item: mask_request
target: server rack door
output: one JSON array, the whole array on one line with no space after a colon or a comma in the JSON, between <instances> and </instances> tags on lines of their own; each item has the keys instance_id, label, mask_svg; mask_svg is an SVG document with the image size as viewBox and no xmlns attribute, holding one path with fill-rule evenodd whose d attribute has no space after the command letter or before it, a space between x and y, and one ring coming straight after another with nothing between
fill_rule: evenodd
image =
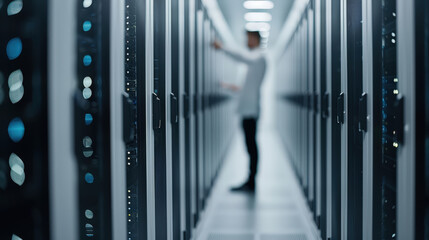
<instances>
[{"instance_id":1,"label":"server rack door","mask_svg":"<svg viewBox=\"0 0 429 240\"><path fill-rule=\"evenodd\" d=\"M78 18L77 31L77 48L78 52L77 65L77 88L74 101L75 139L74 138L75 152L79 166L79 217L80 239L111 239L112 234L111 203L111 177L110 98L110 1L96 2L79 1L76 6Z\"/></svg>"},{"instance_id":2,"label":"server rack door","mask_svg":"<svg viewBox=\"0 0 429 240\"><path fill-rule=\"evenodd\" d=\"M196 226L197 222L199 205L198 200L199 195L198 186L198 178L197 171L198 167L197 156L197 114L197 107L196 103L197 96L196 87L195 87L198 75L198 66L197 61L198 57L197 18L198 2L195 0L190 0L189 4L190 12L190 64L190 82L191 116L191 156L192 190L192 224L191 229Z\"/></svg>"},{"instance_id":3,"label":"server rack door","mask_svg":"<svg viewBox=\"0 0 429 240\"><path fill-rule=\"evenodd\" d=\"M195 92L196 100L196 151L197 155L196 160L197 166L196 171L197 175L197 186L198 192L197 199L198 205L196 218L194 223L197 223L201 212L203 208L204 194L204 171L203 158L204 154L203 149L204 145L203 132L203 125L202 102L202 82L204 74L203 69L204 64L203 41L204 32L204 28L203 24L204 18L203 10L199 9L197 12L197 53L197 63L196 61L197 72L195 84L196 94ZM198 1L199 5L202 4Z\"/></svg>"},{"instance_id":4,"label":"server rack door","mask_svg":"<svg viewBox=\"0 0 429 240\"><path fill-rule=\"evenodd\" d=\"M308 54L308 38L307 34L308 28L308 22L307 15L306 13L302 23L301 34L301 61L302 65L301 70L302 96L302 104L301 108L303 119L302 130L303 140L302 144L303 144L301 160L303 163L302 167L303 181L304 191L306 195L307 201L307 205L309 200L309 181L308 169L309 157L308 153L309 149L308 141L309 133L309 121L308 100L307 96L309 91L308 84L308 60L307 62Z\"/></svg>"},{"instance_id":5,"label":"server rack door","mask_svg":"<svg viewBox=\"0 0 429 240\"><path fill-rule=\"evenodd\" d=\"M424 21L423 14L419 20L415 20L416 12L415 7L416 1L397 1L395 6L397 10L397 23L396 27L398 39L396 48L397 58L397 74L398 82L396 91L402 95L396 96L394 108L394 134L395 139L398 144L397 157L396 180L397 184L396 201L397 210L396 215L396 229L397 239L416 239L416 200L416 192L425 190L416 188L416 168L417 162L424 158L423 156L417 157L417 143L416 141L417 131L424 132L424 125L420 123L421 129L416 129L418 112L422 111L421 116L424 120L424 109L416 109L418 96L417 93L424 94L424 90L419 92L416 88L420 88L424 89L424 81L421 86L416 86L416 66L417 62L424 62L424 58L420 60L416 58L416 50L424 52L424 47L421 49L416 49L416 31L423 31L415 28L416 22ZM390 67L386 63L384 67ZM388 38L384 37L385 40L391 40ZM425 104L423 99L422 104Z\"/></svg>"},{"instance_id":6,"label":"server rack door","mask_svg":"<svg viewBox=\"0 0 429 240\"><path fill-rule=\"evenodd\" d=\"M327 85L331 115L328 119L327 152L327 180L328 188L327 192L328 198L328 237L333 240L341 238L341 126L340 115L338 110L343 105L342 101L344 96L341 92L341 49L337 47L340 46L340 0L329 0L326 5L327 29Z\"/></svg>"},{"instance_id":7,"label":"server rack door","mask_svg":"<svg viewBox=\"0 0 429 240\"><path fill-rule=\"evenodd\" d=\"M187 6L187 0L179 0L178 21L178 40L179 44L178 51L179 56L178 59L178 69L179 67L178 80L179 81L178 88L177 96L178 102L178 110L177 114L179 127L179 152L180 156L179 160L180 176L180 183L178 191L178 194L180 198L179 225L179 231L178 240L185 240L187 235L186 230L186 213L187 215L186 200L187 195L186 193L187 189L186 180L186 171L185 164L186 166L185 153L186 155L185 149L186 145L185 140L186 136L185 127L185 106L185 102L183 97L185 92L185 71L187 71L185 68L185 59L186 61L185 52L185 38L186 34L185 29L188 27L185 25L186 19L185 13Z\"/></svg>"},{"instance_id":8,"label":"server rack door","mask_svg":"<svg viewBox=\"0 0 429 240\"><path fill-rule=\"evenodd\" d=\"M210 109L208 100L212 69L211 66L210 35L211 30L210 27L210 23L208 19L207 14L205 12L203 44L204 54L204 71L203 69L204 76L202 81L203 93L202 99L203 103L203 120L204 118L203 127L203 132L204 146L203 150L204 152L203 156L204 166L204 199L203 208L205 208L205 203L209 193L211 182L211 163L210 140L210 116Z\"/></svg>"},{"instance_id":9,"label":"server rack door","mask_svg":"<svg viewBox=\"0 0 429 240\"><path fill-rule=\"evenodd\" d=\"M314 101L315 97L315 77L314 73L315 67L314 62L315 64L314 52L315 54L314 45L314 8L315 7L311 6L308 11L308 27L307 31L308 41L307 45L308 51L308 77L309 87L307 99L308 103L309 115L309 152L308 156L309 162L309 197L310 209L312 210L313 216L314 221L316 221L316 201L315 197L316 189L316 179L315 177L316 173L315 169L316 165L316 144L315 140L316 128L315 122L316 116L316 110Z\"/></svg>"},{"instance_id":10,"label":"server rack door","mask_svg":"<svg viewBox=\"0 0 429 240\"><path fill-rule=\"evenodd\" d=\"M323 112L322 111L322 90L321 61L322 49L321 40L322 36L321 25L322 16L321 11L321 0L316 0L314 6L314 55L313 53L314 61L314 102L313 100L315 114L314 115L314 123L315 127L314 134L314 158L315 163L314 168L315 174L314 178L315 194L315 213L316 217L315 222L321 232L321 237L323 231L321 226L322 222L322 208L324 208L322 197L322 148L322 143L321 139L322 131L322 126L321 121Z\"/></svg>"},{"instance_id":11,"label":"server rack door","mask_svg":"<svg viewBox=\"0 0 429 240\"><path fill-rule=\"evenodd\" d=\"M171 89L169 99L170 97L170 114L171 134L171 146L172 176L171 180L172 190L172 220L173 240L180 240L181 236L181 218L180 213L181 209L181 168L179 124L179 90L181 77L180 76L180 65L183 61L180 61L180 44L182 44L180 40L179 23L181 17L179 14L179 1L172 1L171 4L171 47Z\"/></svg>"},{"instance_id":12,"label":"server rack door","mask_svg":"<svg viewBox=\"0 0 429 240\"><path fill-rule=\"evenodd\" d=\"M193 101L193 84L195 77L195 2L192 0L186 0L185 5L185 87L185 92L183 96L184 100L185 128L186 134L185 143L186 151L185 155L186 181L186 232L184 238L186 240L190 239L192 237L193 219L195 212L195 165L195 158L194 139L195 135L194 130L195 119Z\"/></svg>"},{"instance_id":13,"label":"server rack door","mask_svg":"<svg viewBox=\"0 0 429 240\"><path fill-rule=\"evenodd\" d=\"M345 44L347 51L347 72L345 73L347 77L346 97L347 101L346 110L347 132L346 161L347 167L343 168L347 173L347 181L346 192L347 200L345 220L346 224L346 232L343 236L347 239L362 239L362 166L363 158L362 154L363 140L362 136L364 129L363 124L359 125L362 121L366 121L366 112L365 114L366 105L362 106L365 102L365 95L362 95L362 0L347 0L343 9L346 15L342 20L347 23L346 32Z\"/></svg>"},{"instance_id":14,"label":"server rack door","mask_svg":"<svg viewBox=\"0 0 429 240\"><path fill-rule=\"evenodd\" d=\"M347 2L344 0L340 0L340 53L341 63L340 67L341 71L340 76L341 77L340 84L341 97L337 97L337 124L340 124L341 143L340 156L340 169L339 167L341 181L340 188L340 209L341 213L340 230L340 239L347 239L347 233L348 197L347 192L348 188L348 150L347 148L349 140L348 135L349 122L348 105L349 96L348 89L348 77L347 73L348 69L348 60L347 38L348 36L347 31L348 27L347 16Z\"/></svg>"},{"instance_id":15,"label":"server rack door","mask_svg":"<svg viewBox=\"0 0 429 240\"><path fill-rule=\"evenodd\" d=\"M5 239L17 238L30 239L49 239L50 226L49 197L49 179L48 126L47 65L47 1L28 2L16 1L6 1L0 8L0 44L1 48L0 63L0 110L2 116L0 120L1 132L0 141L2 145L0 152L0 187L2 194L0 202L0 211L2 226L0 232L0 238Z\"/></svg>"},{"instance_id":16,"label":"server rack door","mask_svg":"<svg viewBox=\"0 0 429 240\"><path fill-rule=\"evenodd\" d=\"M184 129L184 140L185 180L185 207L186 211L184 215L185 219L185 231L183 234L183 240L187 240L190 239L192 223L192 200L191 187L192 189L191 180L191 134L190 114L191 110L190 92L191 68L190 70L191 56L190 52L191 44L191 39L190 30L191 26L190 15L190 0L185 0L184 3L184 79L183 92L182 96L183 100Z\"/></svg>"},{"instance_id":17,"label":"server rack door","mask_svg":"<svg viewBox=\"0 0 429 240\"><path fill-rule=\"evenodd\" d=\"M155 219L156 239L167 239L167 226L168 222L167 215L167 174L166 137L166 101L167 97L166 92L166 53L167 49L166 40L166 20L167 0L153 1L154 31L154 62L153 66L154 70L153 87L153 113L154 147L155 187Z\"/></svg>"},{"instance_id":18,"label":"server rack door","mask_svg":"<svg viewBox=\"0 0 429 240\"><path fill-rule=\"evenodd\" d=\"M326 1L321 1L320 4L320 92L321 94L320 99L321 115L319 120L320 122L320 168L321 190L321 209L320 226L322 239L327 239L328 231L328 227L330 227L328 216L328 191L331 187L328 187L328 163L327 159L328 155L328 144L327 146L328 138L328 120L330 115L329 98L329 93L327 86L327 47L328 49L327 40L327 6Z\"/></svg>"},{"instance_id":19,"label":"server rack door","mask_svg":"<svg viewBox=\"0 0 429 240\"><path fill-rule=\"evenodd\" d=\"M382 1L372 1L373 16L373 36L374 78L373 82L374 86L374 159L373 163L374 171L373 222L373 229L374 239L387 239L396 236L396 175L398 139L396 133L397 114L395 108L396 100L398 93L398 82L396 58L397 54L396 41L397 32L396 9L396 0Z\"/></svg>"},{"instance_id":20,"label":"server rack door","mask_svg":"<svg viewBox=\"0 0 429 240\"><path fill-rule=\"evenodd\" d=\"M415 1L415 42L416 80L416 105L415 109L424 109L424 111L416 111L416 129L420 129L416 133L416 168L415 188L416 200L415 211L416 215L415 220L415 239L429 239L429 233L429 159L429 89L429 2L421 0Z\"/></svg>"},{"instance_id":21,"label":"server rack door","mask_svg":"<svg viewBox=\"0 0 429 240\"><path fill-rule=\"evenodd\" d=\"M145 82L146 76L146 50L145 46L146 42L146 1L126 0L124 4L125 14L125 36L124 41L125 49L124 58L125 62L124 66L125 78L124 89L127 94L124 99L124 119L123 117L126 165L127 223L127 238L134 239L147 239L147 167L146 154L147 150L146 129L146 86Z\"/></svg>"},{"instance_id":22,"label":"server rack door","mask_svg":"<svg viewBox=\"0 0 429 240\"><path fill-rule=\"evenodd\" d=\"M341 90L341 80L342 76L341 61L341 48L335 46L341 46L341 4L340 0L332 0L331 11L332 9L331 16L331 35L332 37L331 42L332 46L331 65L332 72L331 79L331 89L332 93L331 97L332 115L331 122L332 120L332 145L330 146L332 149L332 167L331 165L332 182L332 240L341 239L341 213L342 209L341 198L341 168L342 164L341 153L341 148L343 144L341 140L341 130L342 128L341 124L344 123L344 106L345 98L344 94Z\"/></svg>"}]
</instances>

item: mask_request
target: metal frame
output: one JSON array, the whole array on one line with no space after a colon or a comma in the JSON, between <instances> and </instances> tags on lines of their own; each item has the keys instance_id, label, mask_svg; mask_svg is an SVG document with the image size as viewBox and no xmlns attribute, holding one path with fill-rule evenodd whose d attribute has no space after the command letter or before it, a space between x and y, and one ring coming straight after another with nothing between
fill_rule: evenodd
<instances>
[{"instance_id":1,"label":"metal frame","mask_svg":"<svg viewBox=\"0 0 429 240\"><path fill-rule=\"evenodd\" d=\"M153 121L146 121L146 137L147 149L146 147L147 165L146 171L147 177L147 220L147 239L155 239L156 233L154 220L156 215L155 210L155 170L154 147L154 142ZM146 77L145 81L146 97L146 116L151 116L153 111L152 94L153 89L154 65L154 19L154 7L153 5L155 0L146 0L146 45L145 43L146 57L145 62L146 66Z\"/></svg>"},{"instance_id":2,"label":"metal frame","mask_svg":"<svg viewBox=\"0 0 429 240\"><path fill-rule=\"evenodd\" d=\"M327 163L326 161L327 193L326 192L327 199L327 234L326 239L332 238L332 187L332 129L333 107L327 107L332 105L332 91L331 93L332 86L332 45L331 24L332 0L326 0L326 14L325 12L326 20L326 92L329 96L329 101L326 107L330 109L330 114L327 118L327 125L326 132L327 130L326 141L327 153L326 157Z\"/></svg>"},{"instance_id":3,"label":"metal frame","mask_svg":"<svg viewBox=\"0 0 429 240\"><path fill-rule=\"evenodd\" d=\"M55 99L55 101L49 101L48 107L49 109L49 154L50 158L56 161L49 161L50 195L50 239L58 239L71 240L78 239L78 215L77 166L73 150L72 133L73 120L71 100L74 92L75 80L73 77L75 74L73 66L76 60L75 28L63 27L70 24L73 26L76 21L76 9L73 1L61 1L49 0L48 27L48 42L50 42L48 53L48 64L49 68L48 81L49 88L48 99ZM68 59L63 57L68 55Z\"/></svg>"},{"instance_id":4,"label":"metal frame","mask_svg":"<svg viewBox=\"0 0 429 240\"><path fill-rule=\"evenodd\" d=\"M398 44L397 48L398 74L399 81L398 90L405 96L404 113L404 144L401 144L398 150L397 169L397 236L399 240L411 239L415 239L416 213L416 180L416 148L416 102L416 50L416 42L415 38L416 34L415 23L415 4L414 0L408 1L397 1L397 17ZM423 188L418 191L424 191Z\"/></svg>"},{"instance_id":5,"label":"metal frame","mask_svg":"<svg viewBox=\"0 0 429 240\"><path fill-rule=\"evenodd\" d=\"M374 137L373 130L374 126L373 117L373 45L372 31L373 33L372 12L372 0L362 0L363 18L363 92L368 93L367 106L367 114L368 128L366 133L364 133L363 140L363 220L362 222L363 240L372 240L373 224L373 171L373 160L374 156L373 151L373 141Z\"/></svg>"},{"instance_id":6,"label":"metal frame","mask_svg":"<svg viewBox=\"0 0 429 240\"><path fill-rule=\"evenodd\" d=\"M341 239L347 239L348 207L348 158L349 160L348 151L348 146L349 138L348 129L349 125L348 104L348 95L352 93L348 93L348 53L347 42L348 32L347 28L348 24L347 7L347 0L340 0L340 9L341 15L340 19L341 37L341 92L345 94L344 100L343 113L339 112L338 114L342 114L344 117L344 121L341 127L341 172L341 202L340 206L341 210Z\"/></svg>"},{"instance_id":7,"label":"metal frame","mask_svg":"<svg viewBox=\"0 0 429 240\"><path fill-rule=\"evenodd\" d=\"M119 1L112 1L110 9L111 13L110 24L110 67L110 103L111 109L110 113L111 145L111 154L112 158L111 167L112 188L111 193L112 203L112 239L116 240L120 240L127 236L127 208L126 199L127 193L126 188L127 184L126 177L126 151L123 139L123 128L116 126L123 126L123 95L125 87L125 81L117 81L117 79L123 79L125 74L125 67L123 63L125 62L125 45L124 41L125 27L125 0Z\"/></svg>"}]
</instances>

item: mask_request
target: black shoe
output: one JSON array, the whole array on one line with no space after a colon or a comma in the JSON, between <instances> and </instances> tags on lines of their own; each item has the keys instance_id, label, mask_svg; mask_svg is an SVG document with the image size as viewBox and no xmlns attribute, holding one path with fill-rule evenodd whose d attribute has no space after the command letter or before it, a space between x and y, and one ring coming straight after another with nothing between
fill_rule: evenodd
<instances>
[{"instance_id":1,"label":"black shoe","mask_svg":"<svg viewBox=\"0 0 429 240\"><path fill-rule=\"evenodd\" d=\"M247 192L251 193L255 192L255 184L254 184L247 182L242 185L237 187L234 187L230 189L233 192Z\"/></svg>"}]
</instances>

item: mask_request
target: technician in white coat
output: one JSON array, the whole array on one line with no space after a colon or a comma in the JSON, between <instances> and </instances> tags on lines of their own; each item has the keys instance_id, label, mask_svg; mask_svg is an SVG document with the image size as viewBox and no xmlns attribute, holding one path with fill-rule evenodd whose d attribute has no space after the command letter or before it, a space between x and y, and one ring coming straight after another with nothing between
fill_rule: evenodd
<instances>
[{"instance_id":1,"label":"technician in white coat","mask_svg":"<svg viewBox=\"0 0 429 240\"><path fill-rule=\"evenodd\" d=\"M240 186L230 189L233 191L255 192L255 181L258 165L258 148L256 138L257 123L260 113L260 88L266 72L267 64L264 52L260 49L261 37L259 32L254 32L248 31L247 34L248 43L247 43L249 50L242 52L236 49L225 47L219 42L215 41L213 45L217 49L221 50L229 56L239 62L245 63L248 68L244 84L241 88L235 85L223 83L223 87L240 93L237 112L242 116L242 125L245 135L247 149L250 159L250 168L248 180Z\"/></svg>"}]
</instances>

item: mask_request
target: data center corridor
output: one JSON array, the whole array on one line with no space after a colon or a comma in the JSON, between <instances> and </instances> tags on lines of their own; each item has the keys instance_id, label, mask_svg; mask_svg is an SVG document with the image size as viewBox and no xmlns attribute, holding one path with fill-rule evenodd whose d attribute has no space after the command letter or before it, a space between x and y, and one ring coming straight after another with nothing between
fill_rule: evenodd
<instances>
[{"instance_id":1,"label":"data center corridor","mask_svg":"<svg viewBox=\"0 0 429 240\"><path fill-rule=\"evenodd\" d=\"M318 239L316 229L299 185L286 154L281 145L281 141L274 128L262 127L258 135L258 141L260 145L260 171L258 175L256 194L230 192L229 188L242 182L246 178L248 169L248 158L244 143L242 131L237 131L228 151L225 161L217 181L212 191L203 220L197 230L197 240L314 240Z\"/></svg>"},{"instance_id":2,"label":"data center corridor","mask_svg":"<svg viewBox=\"0 0 429 240\"><path fill-rule=\"evenodd\" d=\"M0 0L0 240L429 240L429 0Z\"/></svg>"}]
</instances>

